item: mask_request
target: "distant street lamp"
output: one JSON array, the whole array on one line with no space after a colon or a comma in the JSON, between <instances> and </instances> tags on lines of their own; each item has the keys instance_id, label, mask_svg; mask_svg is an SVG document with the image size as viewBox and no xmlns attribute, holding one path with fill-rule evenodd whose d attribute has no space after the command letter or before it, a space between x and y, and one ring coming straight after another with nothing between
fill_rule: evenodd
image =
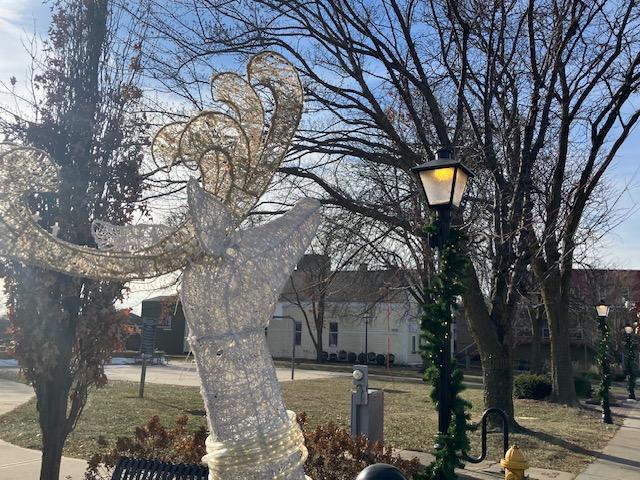
<instances>
[{"instance_id":1,"label":"distant street lamp","mask_svg":"<svg viewBox=\"0 0 640 480\"><path fill-rule=\"evenodd\" d=\"M598 350L598 363L600 372L601 380L599 391L600 400L603 412L603 422L609 424L613 423L610 407L609 395L610 381L609 344L607 319L610 308L608 304L600 301L596 308L598 319L598 325L601 335L600 344Z\"/></svg>"},{"instance_id":2,"label":"distant street lamp","mask_svg":"<svg viewBox=\"0 0 640 480\"><path fill-rule=\"evenodd\" d=\"M468 179L474 175L466 166L453 158L451 150L444 148L437 151L436 159L411 168L418 176L429 206L436 211L438 231L435 237L431 237L431 246L437 249L437 268L441 268L440 262L441 252L446 243L450 228L452 208L459 207L465 191ZM451 418L451 401L450 395L451 375L451 331L449 331L443 343L444 347L440 353L439 364L440 370L439 374L438 429L441 434L447 434Z\"/></svg>"},{"instance_id":3,"label":"distant street lamp","mask_svg":"<svg viewBox=\"0 0 640 480\"><path fill-rule=\"evenodd\" d=\"M625 365L627 379L628 395L628 400L636 400L635 390L636 376L635 360L636 362L635 344L633 336L635 330L633 326L629 325L624 326L626 354Z\"/></svg>"}]
</instances>

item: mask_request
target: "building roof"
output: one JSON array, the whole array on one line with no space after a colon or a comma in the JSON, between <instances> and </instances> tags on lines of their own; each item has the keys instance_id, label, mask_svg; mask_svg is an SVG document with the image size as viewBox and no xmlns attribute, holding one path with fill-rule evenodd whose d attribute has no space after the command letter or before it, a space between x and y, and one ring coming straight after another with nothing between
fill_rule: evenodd
<instances>
[{"instance_id":1,"label":"building roof","mask_svg":"<svg viewBox=\"0 0 640 480\"><path fill-rule=\"evenodd\" d=\"M319 288L325 288L325 301L330 302L341 303L348 302L367 303L388 302L403 302L407 301L408 282L405 273L398 269L378 270L366 270L362 268L358 270L346 270L334 272L320 276L301 270L295 270L285 285L281 294L281 300L288 301L309 301L313 299Z\"/></svg>"},{"instance_id":2,"label":"building roof","mask_svg":"<svg viewBox=\"0 0 640 480\"><path fill-rule=\"evenodd\" d=\"M407 290L409 285L407 272L397 269L377 269L369 270L363 264L356 270L343 270L335 272L330 270L329 261L325 256L317 255L305 255L283 287L279 300L289 302L302 302L311 301L317 294L319 288L326 288L325 301L339 303L353 302L374 304L380 302L406 302L408 298ZM143 302L171 303L175 301L177 295L164 295L147 299Z\"/></svg>"},{"instance_id":3,"label":"building roof","mask_svg":"<svg viewBox=\"0 0 640 480\"><path fill-rule=\"evenodd\" d=\"M178 295L174 294L172 295L163 295L150 298L149 298L143 301L150 302L165 302L170 303L175 301Z\"/></svg>"},{"instance_id":4,"label":"building roof","mask_svg":"<svg viewBox=\"0 0 640 480\"><path fill-rule=\"evenodd\" d=\"M585 302L590 303L594 305L602 300L611 305L624 305L625 300L635 303L640 303L640 270L610 269L573 269L572 275L571 286L575 289L575 293L579 294Z\"/></svg>"}]
</instances>

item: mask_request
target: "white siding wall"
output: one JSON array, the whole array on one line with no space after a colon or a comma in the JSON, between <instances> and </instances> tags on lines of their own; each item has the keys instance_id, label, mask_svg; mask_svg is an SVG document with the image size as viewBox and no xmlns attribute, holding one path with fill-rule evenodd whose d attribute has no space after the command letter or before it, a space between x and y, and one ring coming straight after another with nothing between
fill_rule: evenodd
<instances>
[{"instance_id":1,"label":"white siding wall","mask_svg":"<svg viewBox=\"0 0 640 480\"><path fill-rule=\"evenodd\" d=\"M368 309L366 305L352 303L348 305L328 305L325 317L325 326L323 334L323 349L329 353L337 353L341 350L358 354L365 351L365 324L363 311L370 310L372 317L369 322L368 335L368 350L377 354L393 353L397 364L421 364L419 352L412 352L412 337L416 337L414 345L418 346L419 330L417 322L417 306L405 303L378 304L374 309ZM277 358L290 358L292 349L293 327L291 320L274 318L268 328L267 339L272 355ZM286 303L280 303L275 315L288 315L303 323L301 345L296 346L296 358L316 359L316 351L302 313L298 306ZM338 322L338 346L329 346L330 322ZM312 314L308 313L311 328L314 329ZM311 305L304 306L309 313Z\"/></svg>"}]
</instances>

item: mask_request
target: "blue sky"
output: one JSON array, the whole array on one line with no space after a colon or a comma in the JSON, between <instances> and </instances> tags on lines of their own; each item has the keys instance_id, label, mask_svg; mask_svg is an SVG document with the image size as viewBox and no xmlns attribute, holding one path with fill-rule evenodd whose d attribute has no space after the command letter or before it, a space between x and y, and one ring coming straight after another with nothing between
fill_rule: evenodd
<instances>
[{"instance_id":1,"label":"blue sky","mask_svg":"<svg viewBox=\"0 0 640 480\"><path fill-rule=\"evenodd\" d=\"M27 76L27 72L29 64L28 58L25 54L24 42L28 43L33 36L34 32L40 35L46 34L49 21L49 7L43 5L41 0L0 0L0 37L3 43L2 56L0 63L0 79L6 83L12 74L23 81Z\"/></svg>"},{"instance_id":2,"label":"blue sky","mask_svg":"<svg viewBox=\"0 0 640 480\"><path fill-rule=\"evenodd\" d=\"M637 129L625 144L608 174L608 180L619 188L628 187L621 199L618 206L624 214L623 221L605 237L603 244L598 250L590 253L590 257L601 257L604 265L615 268L627 268L640 269L640 190L640 129ZM42 4L42 0L0 0L0 36L3 40L3 54L0 60L0 81L7 83L12 75L18 79L18 86L23 85L28 76L29 60L24 47L34 36L39 37L46 35L50 17L49 7ZM157 293L146 290L144 295L135 295L129 303L138 311L140 299ZM6 101L7 97L0 95L0 102Z\"/></svg>"}]
</instances>

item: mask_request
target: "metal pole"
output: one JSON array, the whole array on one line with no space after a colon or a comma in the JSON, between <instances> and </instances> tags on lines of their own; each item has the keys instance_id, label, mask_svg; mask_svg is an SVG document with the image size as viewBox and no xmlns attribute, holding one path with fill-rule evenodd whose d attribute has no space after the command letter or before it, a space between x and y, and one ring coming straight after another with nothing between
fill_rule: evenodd
<instances>
[{"instance_id":1,"label":"metal pole","mask_svg":"<svg viewBox=\"0 0 640 480\"><path fill-rule=\"evenodd\" d=\"M439 433L444 434L448 431L451 419L451 413L450 382L451 376L450 372L451 366L451 334L450 319L451 317L450 306L447 306L447 317L449 324L446 335L447 335L443 342L443 349L440 353L439 393L438 406L438 427ZM436 267L438 272L442 266L441 261L442 249L445 247L450 227L450 211L447 207L438 210L437 216L439 224L439 229L436 253Z\"/></svg>"},{"instance_id":2,"label":"metal pole","mask_svg":"<svg viewBox=\"0 0 640 480\"><path fill-rule=\"evenodd\" d=\"M145 381L146 373L146 362L147 356L144 352L142 355L142 366L140 383L139 388L139 398L143 398L144 392Z\"/></svg>"},{"instance_id":3,"label":"metal pole","mask_svg":"<svg viewBox=\"0 0 640 480\"><path fill-rule=\"evenodd\" d=\"M628 399L632 400L636 400L635 389L635 364L635 355L634 348L633 339L631 334L625 332L626 338L626 350L625 359L627 375Z\"/></svg>"},{"instance_id":4,"label":"metal pole","mask_svg":"<svg viewBox=\"0 0 640 480\"><path fill-rule=\"evenodd\" d=\"M292 382L294 380L295 366L295 361L296 339L296 324L295 319L291 318L292 322L293 330L292 348L291 369L291 378Z\"/></svg>"},{"instance_id":5,"label":"metal pole","mask_svg":"<svg viewBox=\"0 0 640 480\"><path fill-rule=\"evenodd\" d=\"M607 424L612 424L613 422L610 408L609 395L609 385L604 385L605 377L609 377L610 373L610 364L608 356L609 351L608 340L608 331L607 318L602 316L598 316L598 324L601 335L600 344L598 349L601 379L601 404L603 412L603 422Z\"/></svg>"},{"instance_id":6,"label":"metal pole","mask_svg":"<svg viewBox=\"0 0 640 480\"><path fill-rule=\"evenodd\" d=\"M365 364L368 364L368 325L369 317L365 316Z\"/></svg>"}]
</instances>

